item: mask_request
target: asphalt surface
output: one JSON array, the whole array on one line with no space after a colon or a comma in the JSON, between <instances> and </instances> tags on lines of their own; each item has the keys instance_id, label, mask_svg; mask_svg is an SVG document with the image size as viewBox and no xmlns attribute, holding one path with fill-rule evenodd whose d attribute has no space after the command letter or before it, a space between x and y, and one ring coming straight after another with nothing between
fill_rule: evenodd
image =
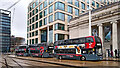
<instances>
[{"instance_id":1,"label":"asphalt surface","mask_svg":"<svg viewBox=\"0 0 120 68\"><path fill-rule=\"evenodd\" d=\"M55 58L45 58L31 57L21 57L9 56L3 55L3 58L1 64L2 62L2 68L81 68L79 67L84 68L82 67L87 68L120 68L120 62L118 61L86 61L72 60L65 59L59 60Z\"/></svg>"}]
</instances>

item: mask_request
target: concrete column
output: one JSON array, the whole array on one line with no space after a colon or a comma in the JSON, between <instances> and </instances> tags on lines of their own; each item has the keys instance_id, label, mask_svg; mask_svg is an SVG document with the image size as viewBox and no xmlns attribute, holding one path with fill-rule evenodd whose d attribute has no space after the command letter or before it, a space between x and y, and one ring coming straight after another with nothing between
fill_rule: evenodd
<instances>
[{"instance_id":1,"label":"concrete column","mask_svg":"<svg viewBox=\"0 0 120 68\"><path fill-rule=\"evenodd\" d=\"M54 37L55 39L54 34L55 36L54 31L54 27L55 27L53 23L53 44L55 40Z\"/></svg>"},{"instance_id":2,"label":"concrete column","mask_svg":"<svg viewBox=\"0 0 120 68\"><path fill-rule=\"evenodd\" d=\"M103 24L99 24L98 27L99 25L99 37L101 38L102 42L102 47L103 45Z\"/></svg>"},{"instance_id":3,"label":"concrete column","mask_svg":"<svg viewBox=\"0 0 120 68\"><path fill-rule=\"evenodd\" d=\"M42 31L38 30L38 43L41 43L41 32Z\"/></svg>"},{"instance_id":4,"label":"concrete column","mask_svg":"<svg viewBox=\"0 0 120 68\"><path fill-rule=\"evenodd\" d=\"M112 24L112 40L113 52L113 57L115 57L115 52L114 52L116 48L118 51L118 39L117 26L117 21L113 21L111 22Z\"/></svg>"},{"instance_id":5,"label":"concrete column","mask_svg":"<svg viewBox=\"0 0 120 68\"><path fill-rule=\"evenodd\" d=\"M49 24L47 27L47 41L49 44Z\"/></svg>"}]
</instances>

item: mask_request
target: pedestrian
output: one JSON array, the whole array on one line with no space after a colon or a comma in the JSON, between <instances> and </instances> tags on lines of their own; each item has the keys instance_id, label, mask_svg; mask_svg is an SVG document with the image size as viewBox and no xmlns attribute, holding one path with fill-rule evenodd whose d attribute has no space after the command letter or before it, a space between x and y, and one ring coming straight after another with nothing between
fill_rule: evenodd
<instances>
[{"instance_id":1,"label":"pedestrian","mask_svg":"<svg viewBox=\"0 0 120 68\"><path fill-rule=\"evenodd\" d=\"M117 59L117 49L115 49L114 53L115 51L115 56Z\"/></svg>"}]
</instances>

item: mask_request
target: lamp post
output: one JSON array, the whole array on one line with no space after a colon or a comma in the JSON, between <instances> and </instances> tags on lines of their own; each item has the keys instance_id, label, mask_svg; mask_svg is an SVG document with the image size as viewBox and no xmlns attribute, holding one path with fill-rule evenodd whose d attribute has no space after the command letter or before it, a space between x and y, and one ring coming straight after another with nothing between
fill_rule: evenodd
<instances>
[{"instance_id":1,"label":"lamp post","mask_svg":"<svg viewBox=\"0 0 120 68\"><path fill-rule=\"evenodd\" d=\"M91 36L91 0L89 0L89 36Z\"/></svg>"}]
</instances>

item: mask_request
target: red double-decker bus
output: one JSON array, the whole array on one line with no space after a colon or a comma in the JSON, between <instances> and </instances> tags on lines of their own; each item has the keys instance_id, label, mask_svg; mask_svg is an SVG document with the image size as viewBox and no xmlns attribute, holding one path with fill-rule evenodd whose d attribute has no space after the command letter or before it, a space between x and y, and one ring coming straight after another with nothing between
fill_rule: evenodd
<instances>
[{"instance_id":1,"label":"red double-decker bus","mask_svg":"<svg viewBox=\"0 0 120 68\"><path fill-rule=\"evenodd\" d=\"M26 45L19 45L21 46L17 46L15 50L17 56L28 56L28 46Z\"/></svg>"},{"instance_id":2,"label":"red double-decker bus","mask_svg":"<svg viewBox=\"0 0 120 68\"><path fill-rule=\"evenodd\" d=\"M103 56L102 58L102 44L101 39L97 36L90 36L86 37L78 38L75 39L61 40L55 42L54 45L54 51L57 59L61 59L66 58L71 59L86 60L102 60Z\"/></svg>"}]
</instances>

